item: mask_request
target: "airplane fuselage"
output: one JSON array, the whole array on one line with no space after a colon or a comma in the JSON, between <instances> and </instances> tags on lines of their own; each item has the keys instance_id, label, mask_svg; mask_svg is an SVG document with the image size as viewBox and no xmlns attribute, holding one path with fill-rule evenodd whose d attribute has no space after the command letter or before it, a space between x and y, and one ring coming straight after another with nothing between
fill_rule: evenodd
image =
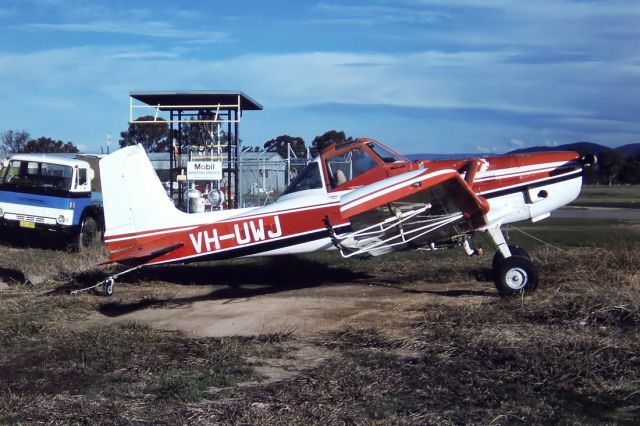
<instances>
[{"instance_id":1,"label":"airplane fuselage","mask_svg":"<svg viewBox=\"0 0 640 426\"><path fill-rule=\"evenodd\" d=\"M160 264L164 263L202 261L244 256L287 254L334 249L325 221L331 217L333 229L339 232L350 229L349 219L341 219L341 198L352 191L366 187L368 182L356 182L353 187L330 187L325 169L320 187L298 191L284 195L277 202L267 206L218 212L191 214L174 211L163 220L153 220L151 215L162 214L149 210L149 221L137 220L135 232L115 232L107 225L105 242L112 261L126 263ZM394 162L386 169L396 171L386 175L396 175L423 170L428 173L444 170L457 170L477 196L484 198L488 205L485 228L525 220L538 220L548 216L549 212L570 202L579 194L582 178L582 168L578 161L578 154L571 152L558 152L498 157L476 160L473 172L469 168L470 160L438 161ZM382 192L379 187L372 196ZM324 166L320 158L319 165Z\"/></svg>"}]
</instances>

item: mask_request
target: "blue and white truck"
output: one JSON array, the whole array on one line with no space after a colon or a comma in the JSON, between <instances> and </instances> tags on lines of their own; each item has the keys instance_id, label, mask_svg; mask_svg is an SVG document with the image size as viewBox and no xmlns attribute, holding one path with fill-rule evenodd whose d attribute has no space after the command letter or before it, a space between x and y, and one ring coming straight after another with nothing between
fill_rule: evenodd
<instances>
[{"instance_id":1,"label":"blue and white truck","mask_svg":"<svg viewBox=\"0 0 640 426\"><path fill-rule=\"evenodd\" d=\"M4 233L9 230L35 238L44 238L49 232L59 234L65 238L78 250L82 250L100 241L104 226L104 221L98 165L99 156L73 154L69 157L52 154L15 154L6 162L0 183L0 232Z\"/></svg>"}]
</instances>

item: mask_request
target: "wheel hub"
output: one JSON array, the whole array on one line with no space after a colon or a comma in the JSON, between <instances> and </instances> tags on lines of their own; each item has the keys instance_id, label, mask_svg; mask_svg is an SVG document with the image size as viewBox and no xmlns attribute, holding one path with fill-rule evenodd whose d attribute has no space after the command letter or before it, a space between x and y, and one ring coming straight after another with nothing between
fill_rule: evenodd
<instances>
[{"instance_id":1,"label":"wheel hub","mask_svg":"<svg viewBox=\"0 0 640 426\"><path fill-rule=\"evenodd\" d=\"M507 271L506 276L506 284L511 288L515 290L519 290L525 287L527 283L528 277L527 273L524 269L520 268L512 268Z\"/></svg>"}]
</instances>

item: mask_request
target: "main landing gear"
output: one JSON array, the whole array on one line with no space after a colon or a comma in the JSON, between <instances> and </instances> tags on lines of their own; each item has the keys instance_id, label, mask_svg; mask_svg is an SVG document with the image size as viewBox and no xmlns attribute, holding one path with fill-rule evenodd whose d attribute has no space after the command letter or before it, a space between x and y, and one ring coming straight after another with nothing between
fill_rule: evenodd
<instances>
[{"instance_id":1,"label":"main landing gear","mask_svg":"<svg viewBox=\"0 0 640 426\"><path fill-rule=\"evenodd\" d=\"M523 248L515 245L508 245L502 233L500 227L494 227L487 230L498 249L495 254L492 263L495 286L502 297L510 297L532 292L538 287L538 272L529 255Z\"/></svg>"}]
</instances>

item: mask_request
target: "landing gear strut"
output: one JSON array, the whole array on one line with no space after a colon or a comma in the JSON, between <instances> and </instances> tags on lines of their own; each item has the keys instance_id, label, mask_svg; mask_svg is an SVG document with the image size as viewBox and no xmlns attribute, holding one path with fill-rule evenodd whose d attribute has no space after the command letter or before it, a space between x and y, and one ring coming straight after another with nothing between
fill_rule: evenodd
<instances>
[{"instance_id":1,"label":"landing gear strut","mask_svg":"<svg viewBox=\"0 0 640 426\"><path fill-rule=\"evenodd\" d=\"M519 256L524 257L531 260L529 253L521 247L516 245L507 245L510 251L512 256ZM501 252L497 250L493 258L492 263L492 269L495 270L499 269L505 261L505 258Z\"/></svg>"},{"instance_id":2,"label":"landing gear strut","mask_svg":"<svg viewBox=\"0 0 640 426\"><path fill-rule=\"evenodd\" d=\"M492 266L495 286L502 297L510 297L532 292L538 287L538 270L531 260L530 255L521 247L507 244L500 227L496 227L486 230L489 234L498 248L492 262Z\"/></svg>"}]
</instances>

